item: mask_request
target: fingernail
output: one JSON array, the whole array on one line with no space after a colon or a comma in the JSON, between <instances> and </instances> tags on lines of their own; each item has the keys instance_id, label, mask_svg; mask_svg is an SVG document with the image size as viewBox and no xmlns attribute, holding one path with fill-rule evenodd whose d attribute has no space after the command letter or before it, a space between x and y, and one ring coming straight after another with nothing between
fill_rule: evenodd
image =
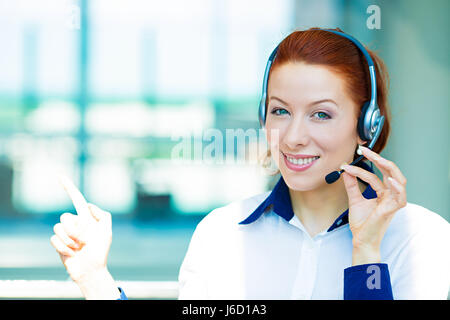
<instances>
[{"instance_id":1,"label":"fingernail","mask_svg":"<svg viewBox=\"0 0 450 320\"><path fill-rule=\"evenodd\" d=\"M349 167L347 163L345 161L340 167L341 170L345 170Z\"/></svg>"},{"instance_id":2,"label":"fingernail","mask_svg":"<svg viewBox=\"0 0 450 320\"><path fill-rule=\"evenodd\" d=\"M396 180L391 177L386 178L393 184L398 184Z\"/></svg>"},{"instance_id":3,"label":"fingernail","mask_svg":"<svg viewBox=\"0 0 450 320\"><path fill-rule=\"evenodd\" d=\"M362 151L361 147L363 146L359 145L358 146L357 153L358 155L362 155Z\"/></svg>"},{"instance_id":4,"label":"fingernail","mask_svg":"<svg viewBox=\"0 0 450 320\"><path fill-rule=\"evenodd\" d=\"M75 249L79 249L80 247L77 243L73 242L70 244L70 245L71 248Z\"/></svg>"}]
</instances>

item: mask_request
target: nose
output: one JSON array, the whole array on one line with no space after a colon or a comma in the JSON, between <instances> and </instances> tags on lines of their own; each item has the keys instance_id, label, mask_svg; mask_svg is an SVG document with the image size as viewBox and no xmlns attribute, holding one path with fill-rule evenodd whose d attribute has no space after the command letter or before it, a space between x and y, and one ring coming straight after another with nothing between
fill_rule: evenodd
<instances>
[{"instance_id":1,"label":"nose","mask_svg":"<svg viewBox=\"0 0 450 320\"><path fill-rule=\"evenodd\" d=\"M295 151L299 149L299 146L303 146L307 144L309 140L309 134L307 126L300 119L296 119L292 118L282 139L282 144L288 147L290 151Z\"/></svg>"}]
</instances>

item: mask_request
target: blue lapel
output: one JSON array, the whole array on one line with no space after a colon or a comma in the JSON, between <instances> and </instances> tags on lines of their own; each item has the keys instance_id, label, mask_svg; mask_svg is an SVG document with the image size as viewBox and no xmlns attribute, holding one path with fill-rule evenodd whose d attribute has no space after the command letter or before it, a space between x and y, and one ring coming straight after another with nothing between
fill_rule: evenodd
<instances>
[{"instance_id":1,"label":"blue lapel","mask_svg":"<svg viewBox=\"0 0 450 320\"><path fill-rule=\"evenodd\" d=\"M238 224L249 224L257 220L270 205L273 205L273 211L278 215L288 221L292 219L294 215L293 211L288 187L281 176L279 180L267 198L245 219ZM327 231L329 232L342 225L348 223L348 209L339 216ZM365 183L367 186L362 195L367 199L377 198L376 193L369 184ZM356 165L362 168L373 173L372 168L368 166L365 162L361 161Z\"/></svg>"}]
</instances>

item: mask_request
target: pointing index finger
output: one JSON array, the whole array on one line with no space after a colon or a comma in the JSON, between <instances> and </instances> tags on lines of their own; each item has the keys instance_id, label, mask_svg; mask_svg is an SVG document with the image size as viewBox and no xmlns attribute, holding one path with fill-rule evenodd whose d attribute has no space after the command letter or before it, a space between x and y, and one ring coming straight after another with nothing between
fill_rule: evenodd
<instances>
[{"instance_id":1,"label":"pointing index finger","mask_svg":"<svg viewBox=\"0 0 450 320\"><path fill-rule=\"evenodd\" d=\"M88 219L92 218L87 202L81 193L78 189L72 182L70 179L63 175L59 175L59 180L71 199L73 203L78 215L83 219Z\"/></svg>"}]
</instances>

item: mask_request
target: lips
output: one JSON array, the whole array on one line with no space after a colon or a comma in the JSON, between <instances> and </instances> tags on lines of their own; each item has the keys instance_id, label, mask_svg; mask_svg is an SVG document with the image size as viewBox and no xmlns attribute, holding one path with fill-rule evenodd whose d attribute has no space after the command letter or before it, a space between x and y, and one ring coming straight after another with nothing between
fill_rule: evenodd
<instances>
[{"instance_id":1,"label":"lips","mask_svg":"<svg viewBox=\"0 0 450 320\"><path fill-rule=\"evenodd\" d=\"M318 157L317 155L313 155L299 154L295 155L286 153L282 153L288 157L297 159L310 158L314 157Z\"/></svg>"},{"instance_id":2,"label":"lips","mask_svg":"<svg viewBox=\"0 0 450 320\"><path fill-rule=\"evenodd\" d=\"M290 169L294 171L304 171L308 169L317 162L317 161L320 157L319 156L309 155L299 155L283 154L284 159L287 167Z\"/></svg>"}]
</instances>

